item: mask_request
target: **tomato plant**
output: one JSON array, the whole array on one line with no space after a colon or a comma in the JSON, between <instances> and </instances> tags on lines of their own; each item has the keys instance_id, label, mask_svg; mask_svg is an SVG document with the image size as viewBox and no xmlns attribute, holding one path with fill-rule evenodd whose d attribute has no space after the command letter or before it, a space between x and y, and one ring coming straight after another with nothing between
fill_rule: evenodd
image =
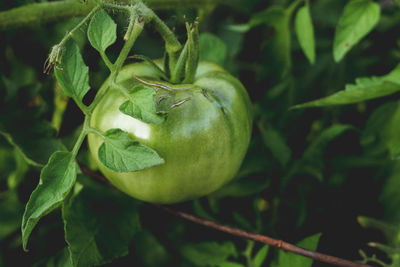
<instances>
[{"instance_id":1,"label":"tomato plant","mask_svg":"<svg viewBox=\"0 0 400 267\"><path fill-rule=\"evenodd\" d=\"M155 150L166 162L159 165L134 172L117 172L106 167L98 160L98 150L103 142L102 138L94 134L89 135L89 147L91 152L102 172L118 189L132 196L145 201L161 203L170 203L193 199L211 193L231 180L238 170L243 159L249 143L252 125L251 104L245 88L239 81L217 65L207 62L200 62L193 84L186 84L175 86L163 84L163 87L156 88L155 101L156 109L163 110L168 109L165 120L157 125L145 122L129 116L120 111L120 106L129 98L118 90L110 90L94 110L90 125L104 132L111 129L118 128L124 130L135 140ZM135 88L139 81L132 76L136 75L144 79L152 79L154 85L161 78L146 62L129 65L123 68L120 73L118 79L118 83L128 88Z\"/></svg>"},{"instance_id":2,"label":"tomato plant","mask_svg":"<svg viewBox=\"0 0 400 267\"><path fill-rule=\"evenodd\" d=\"M154 267L162 266L243 267L323 266L317 260L342 266L399 266L400 178L400 103L399 0L337 0L333 1L285 0L264 1L260 0L145 0L5 0L0 2L0 266L123 266Z\"/></svg>"}]
</instances>

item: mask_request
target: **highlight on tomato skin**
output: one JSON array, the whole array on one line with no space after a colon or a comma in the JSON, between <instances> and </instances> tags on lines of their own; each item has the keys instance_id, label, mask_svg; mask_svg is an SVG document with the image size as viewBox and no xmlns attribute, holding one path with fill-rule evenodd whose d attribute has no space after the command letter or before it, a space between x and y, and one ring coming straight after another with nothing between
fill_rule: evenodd
<instances>
[{"instance_id":1,"label":"highlight on tomato skin","mask_svg":"<svg viewBox=\"0 0 400 267\"><path fill-rule=\"evenodd\" d=\"M161 95L156 104L169 109L163 122L159 124L147 123L120 112L120 105L126 100L126 96L117 90L110 89L95 109L90 123L92 127L104 132L110 129L121 129L129 134L132 139L155 150L164 160L164 164L133 172L116 172L103 165L98 159L98 150L103 141L100 137L94 134L89 134L88 138L90 152L104 176L116 187L130 196L144 201L156 203L175 203L194 199L211 193L230 181L234 177L240 166L246 153L250 140L252 125L251 103L246 90L240 82L221 67L213 63L207 62L200 62L193 85L185 85L186 89L176 91L171 99ZM144 80L160 81L159 75L145 62L125 66L121 71L117 79L118 83L128 88L135 86L138 82L132 74Z\"/></svg>"}]
</instances>

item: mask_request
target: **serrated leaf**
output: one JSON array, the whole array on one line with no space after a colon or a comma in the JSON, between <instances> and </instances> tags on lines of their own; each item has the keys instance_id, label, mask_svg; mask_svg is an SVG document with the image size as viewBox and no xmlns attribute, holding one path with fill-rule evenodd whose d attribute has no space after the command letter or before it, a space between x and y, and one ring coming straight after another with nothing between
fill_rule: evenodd
<instances>
[{"instance_id":1,"label":"serrated leaf","mask_svg":"<svg viewBox=\"0 0 400 267\"><path fill-rule=\"evenodd\" d=\"M156 109L156 98L155 100L156 93L153 88L148 87L143 85L138 85L133 88L129 94L129 100L126 101L119 107L120 111L132 117L140 120L147 123L158 124L162 123L165 118L157 114Z\"/></svg>"},{"instance_id":2,"label":"serrated leaf","mask_svg":"<svg viewBox=\"0 0 400 267\"><path fill-rule=\"evenodd\" d=\"M72 262L75 267L97 266L110 262L114 259L128 254L128 247L132 240L135 234L140 228L139 216L137 208L137 203L134 199L130 198L103 186L96 185L95 187L91 187L84 185L84 188L76 195L71 198L63 207L63 218L65 226L65 234L71 256Z\"/></svg>"},{"instance_id":3,"label":"serrated leaf","mask_svg":"<svg viewBox=\"0 0 400 267\"><path fill-rule=\"evenodd\" d=\"M200 36L200 60L205 61L210 61L216 63L220 65L223 65L226 59L227 55L227 45L218 37L210 33L202 33Z\"/></svg>"},{"instance_id":4,"label":"serrated leaf","mask_svg":"<svg viewBox=\"0 0 400 267\"><path fill-rule=\"evenodd\" d=\"M286 166L290 160L291 156L291 151L283 137L281 136L279 132L274 129L270 126L266 126L260 123L259 128L261 132L263 142L266 147L270 150L272 154L279 162L282 166Z\"/></svg>"},{"instance_id":5,"label":"serrated leaf","mask_svg":"<svg viewBox=\"0 0 400 267\"><path fill-rule=\"evenodd\" d=\"M120 129L110 129L105 134L105 138L104 142L99 149L98 154L100 162L106 167L114 171L121 172L137 171L164 163L164 160L154 150L131 139L128 134Z\"/></svg>"},{"instance_id":6,"label":"serrated leaf","mask_svg":"<svg viewBox=\"0 0 400 267\"><path fill-rule=\"evenodd\" d=\"M355 45L376 26L380 18L380 9L379 4L371 0L351 0L345 7L342 15L339 20L335 33L333 52L335 61L338 62L344 57L351 48Z\"/></svg>"},{"instance_id":7,"label":"serrated leaf","mask_svg":"<svg viewBox=\"0 0 400 267\"><path fill-rule=\"evenodd\" d=\"M108 47L116 41L116 33L117 25L109 15L104 10L100 9L93 17L90 22L87 33L89 41L94 48L100 52L104 52Z\"/></svg>"},{"instance_id":8,"label":"serrated leaf","mask_svg":"<svg viewBox=\"0 0 400 267\"><path fill-rule=\"evenodd\" d=\"M253 260L253 266L256 267L261 267L265 260L268 254L269 248L269 246L267 245L265 245L257 252Z\"/></svg>"},{"instance_id":9,"label":"serrated leaf","mask_svg":"<svg viewBox=\"0 0 400 267\"><path fill-rule=\"evenodd\" d=\"M374 76L370 77L357 78L354 84L347 84L345 90L336 93L327 97L316 100L302 104L296 105L291 108L319 107L324 106L338 105L351 104L372 99L381 97L389 95L394 93L400 91L400 63L396 68L386 75L379 77Z\"/></svg>"},{"instance_id":10,"label":"serrated leaf","mask_svg":"<svg viewBox=\"0 0 400 267\"><path fill-rule=\"evenodd\" d=\"M88 68L85 64L83 60L78 47L74 41L68 41L64 50L61 63L59 67L55 67L54 70L55 75L61 87L64 91L66 95L71 97L75 99L75 101L81 101L86 94L90 88L89 83L89 79Z\"/></svg>"},{"instance_id":11,"label":"serrated leaf","mask_svg":"<svg viewBox=\"0 0 400 267\"><path fill-rule=\"evenodd\" d=\"M183 245L180 250L182 256L197 266L217 266L221 263L226 261L230 257L237 258L237 252L235 247L233 243L228 241L228 242L219 243L215 242L203 242L195 244L190 244L188 243Z\"/></svg>"},{"instance_id":12,"label":"serrated leaf","mask_svg":"<svg viewBox=\"0 0 400 267\"><path fill-rule=\"evenodd\" d=\"M48 164L42 169L39 184L33 192L26 206L22 221L22 238L24 250L26 250L28 239L33 229L40 219L62 204L65 198L70 191L76 180L77 168L73 155L69 152L60 151L54 153L50 158Z\"/></svg>"},{"instance_id":13,"label":"serrated leaf","mask_svg":"<svg viewBox=\"0 0 400 267\"><path fill-rule=\"evenodd\" d=\"M311 18L309 6L308 2L306 2L306 5L300 8L297 12L295 19L295 29L297 37L298 37L299 43L304 53L311 64L314 64L315 60L315 46L314 29Z\"/></svg>"}]
</instances>

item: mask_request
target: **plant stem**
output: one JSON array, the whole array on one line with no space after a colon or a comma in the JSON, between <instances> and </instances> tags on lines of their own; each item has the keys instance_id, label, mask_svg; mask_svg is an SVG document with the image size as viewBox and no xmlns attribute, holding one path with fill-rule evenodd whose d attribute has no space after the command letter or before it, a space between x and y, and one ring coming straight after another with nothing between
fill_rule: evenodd
<instances>
[{"instance_id":1,"label":"plant stem","mask_svg":"<svg viewBox=\"0 0 400 267\"><path fill-rule=\"evenodd\" d=\"M85 16L93 9L95 5L94 1L89 1L89 4L84 4L77 1L70 1L66 0L64 1L39 3L26 5L9 10L0 12L0 30L4 30L12 28L42 24L47 22L59 20L76 16Z\"/></svg>"},{"instance_id":2,"label":"plant stem","mask_svg":"<svg viewBox=\"0 0 400 267\"><path fill-rule=\"evenodd\" d=\"M180 217L198 224L224 232L233 235L245 238L259 242L282 249L287 251L323 262L338 266L349 267L372 267L372 266L365 264L358 263L332 256L309 250L296 246L292 244L263 235L253 233L245 231L241 229L227 226L192 215L184 212L178 211L172 209L162 205L153 205L173 215Z\"/></svg>"},{"instance_id":3,"label":"plant stem","mask_svg":"<svg viewBox=\"0 0 400 267\"><path fill-rule=\"evenodd\" d=\"M163 21L150 9L146 7L148 9L146 10L150 15L151 13L151 20L154 27L160 34L164 40L165 41L166 51L169 57L169 67L170 71L173 71L177 62L179 57L179 53L182 48L182 46L178 40L175 35Z\"/></svg>"},{"instance_id":4,"label":"plant stem","mask_svg":"<svg viewBox=\"0 0 400 267\"><path fill-rule=\"evenodd\" d=\"M115 83L117 77L120 70L122 66L129 54L136 40L142 31L144 26L144 22L142 18L137 16L133 8L131 10L130 22L134 21L133 25L134 25L131 31L130 35L124 45L117 59L114 64L110 67L111 73L109 78L104 85L99 91L95 98L88 108L88 114L90 117L94 109L103 97L107 92L111 86L111 84Z\"/></svg>"},{"instance_id":5,"label":"plant stem","mask_svg":"<svg viewBox=\"0 0 400 267\"><path fill-rule=\"evenodd\" d=\"M57 21L73 17L78 17L87 15L97 4L95 0L88 0L86 4L81 1L64 0L63 1L47 2L30 4L4 11L0 12L0 31L20 27L30 27L54 21ZM156 10L159 9L175 9L176 7L185 8L199 8L210 5L211 0L147 0L146 2L149 7ZM130 4L131 0L122 0L121 3ZM214 1L214 3L219 2L222 0Z\"/></svg>"},{"instance_id":6,"label":"plant stem","mask_svg":"<svg viewBox=\"0 0 400 267\"><path fill-rule=\"evenodd\" d=\"M101 51L100 54L102 59L110 71L111 73L114 69L114 66L111 61L110 61L108 57L105 53L106 52Z\"/></svg>"},{"instance_id":7,"label":"plant stem","mask_svg":"<svg viewBox=\"0 0 400 267\"><path fill-rule=\"evenodd\" d=\"M300 255L319 261L338 266L349 267L373 267L370 265L354 262L340 258L305 249L302 248L289 243L266 236L245 231L241 229L224 225L205 219L183 212L171 209L165 205L151 204L155 207L175 216L183 218L189 221L233 235L269 245ZM99 181L119 191L116 187L109 183L107 179L100 175L81 165L82 172Z\"/></svg>"},{"instance_id":8,"label":"plant stem","mask_svg":"<svg viewBox=\"0 0 400 267\"><path fill-rule=\"evenodd\" d=\"M105 139L105 138L104 134L95 128L89 127L88 126L86 130L88 134L89 133L92 133L97 135L103 139Z\"/></svg>"},{"instance_id":9,"label":"plant stem","mask_svg":"<svg viewBox=\"0 0 400 267\"><path fill-rule=\"evenodd\" d=\"M171 82L174 83L179 83L182 76L187 58L188 50L188 43L186 43L178 59L176 64L175 69L171 70Z\"/></svg>"},{"instance_id":10,"label":"plant stem","mask_svg":"<svg viewBox=\"0 0 400 267\"><path fill-rule=\"evenodd\" d=\"M95 6L86 16L86 17L79 22L75 27L66 34L60 42L59 45L64 46L66 42L67 41L73 36L74 32L81 28L83 24L84 24L92 17L94 13L100 9L100 6Z\"/></svg>"},{"instance_id":11,"label":"plant stem","mask_svg":"<svg viewBox=\"0 0 400 267\"><path fill-rule=\"evenodd\" d=\"M247 244L246 248L243 252L242 254L246 259L246 263L248 267L252 267L252 254L255 242L251 240L247 240Z\"/></svg>"},{"instance_id":12,"label":"plant stem","mask_svg":"<svg viewBox=\"0 0 400 267\"><path fill-rule=\"evenodd\" d=\"M301 2L306 1L304 0L296 0L291 4L290 4L288 8L286 10L287 13L290 17L294 11L298 6Z\"/></svg>"},{"instance_id":13,"label":"plant stem","mask_svg":"<svg viewBox=\"0 0 400 267\"><path fill-rule=\"evenodd\" d=\"M87 129L89 126L90 116L85 116L85 120L84 121L82 130L73 148L72 153L72 154L74 158L76 157L81 146L87 134Z\"/></svg>"},{"instance_id":14,"label":"plant stem","mask_svg":"<svg viewBox=\"0 0 400 267\"><path fill-rule=\"evenodd\" d=\"M131 15L131 21L135 20L133 28L125 44L121 50L121 51L114 65L115 70L114 79L116 78L117 74L128 56L136 40L140 34L143 30L144 25L144 21L141 17L137 17L133 12Z\"/></svg>"}]
</instances>

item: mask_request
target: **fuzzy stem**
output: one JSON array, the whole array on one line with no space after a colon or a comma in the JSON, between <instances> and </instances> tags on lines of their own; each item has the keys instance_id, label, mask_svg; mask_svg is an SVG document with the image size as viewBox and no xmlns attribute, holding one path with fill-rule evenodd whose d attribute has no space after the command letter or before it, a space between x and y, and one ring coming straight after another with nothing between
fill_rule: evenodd
<instances>
[{"instance_id":1,"label":"fuzzy stem","mask_svg":"<svg viewBox=\"0 0 400 267\"><path fill-rule=\"evenodd\" d=\"M73 17L79 17L87 15L97 4L95 0L88 0L86 4L82 1L64 0L63 1L47 2L30 4L0 12L0 31L20 27L30 27L54 21L57 21ZM210 5L211 0L147 0L146 3L149 7L155 10L164 9L175 9L176 7L183 8L199 8ZM122 0L121 3L130 4L131 0ZM219 2L222 0L214 1L214 3Z\"/></svg>"}]
</instances>

